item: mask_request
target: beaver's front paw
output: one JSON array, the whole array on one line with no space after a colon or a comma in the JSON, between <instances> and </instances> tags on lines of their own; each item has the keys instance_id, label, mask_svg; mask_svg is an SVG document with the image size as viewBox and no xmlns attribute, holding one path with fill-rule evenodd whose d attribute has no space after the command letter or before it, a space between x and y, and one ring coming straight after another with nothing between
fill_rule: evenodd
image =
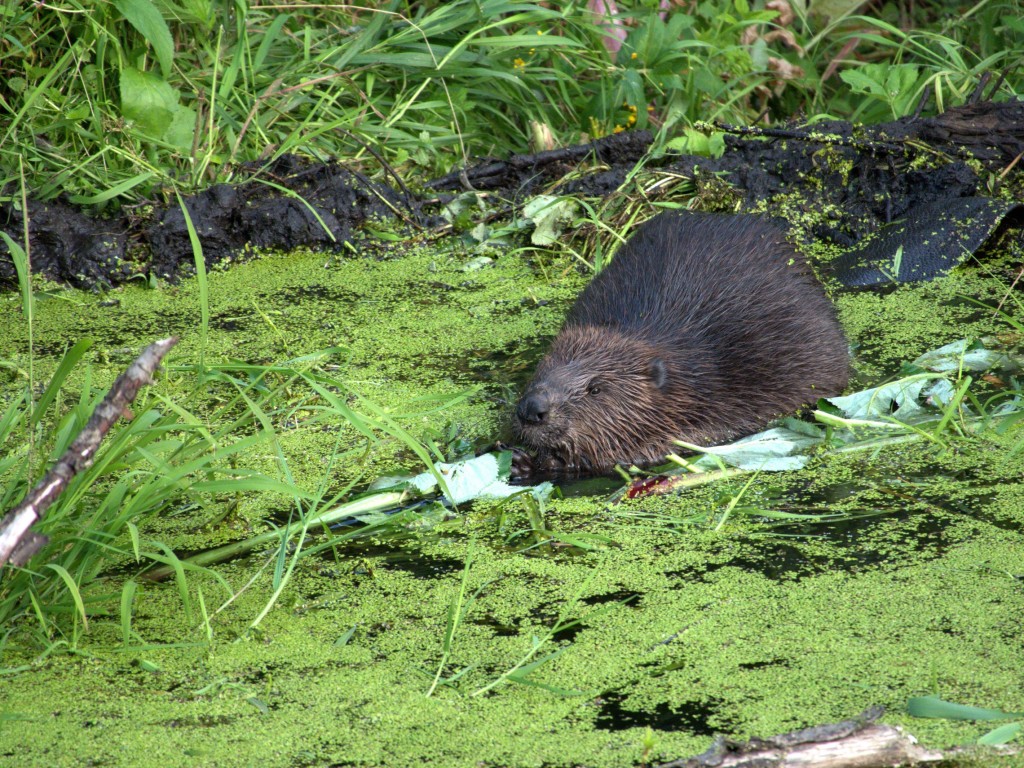
<instances>
[{"instance_id":1,"label":"beaver's front paw","mask_svg":"<svg viewBox=\"0 0 1024 768\"><path fill-rule=\"evenodd\" d=\"M512 458L510 469L510 478L513 480L522 480L525 478L530 478L538 472L538 468L537 459L523 448L517 447L511 447Z\"/></svg>"}]
</instances>

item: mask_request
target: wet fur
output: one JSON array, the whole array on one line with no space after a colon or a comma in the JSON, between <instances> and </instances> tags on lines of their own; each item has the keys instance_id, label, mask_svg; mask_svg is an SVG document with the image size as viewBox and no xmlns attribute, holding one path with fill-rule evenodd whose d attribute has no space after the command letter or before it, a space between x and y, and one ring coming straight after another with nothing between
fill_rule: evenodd
<instances>
[{"instance_id":1,"label":"wet fur","mask_svg":"<svg viewBox=\"0 0 1024 768\"><path fill-rule=\"evenodd\" d=\"M804 262L775 226L758 217L676 212L661 214L643 225L580 295L519 404L514 424L518 439L538 453L533 469L602 472L619 463L652 464L671 450L673 438L710 446L759 430L772 420L820 397L840 393L849 379L847 344L832 305ZM540 423L529 421L540 409L546 409Z\"/></svg>"}]
</instances>

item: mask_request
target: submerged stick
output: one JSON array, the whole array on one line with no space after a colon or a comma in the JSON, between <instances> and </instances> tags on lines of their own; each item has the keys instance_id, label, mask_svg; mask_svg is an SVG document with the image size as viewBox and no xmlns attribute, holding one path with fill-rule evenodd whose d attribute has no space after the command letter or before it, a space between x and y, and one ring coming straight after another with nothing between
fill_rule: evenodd
<instances>
[{"instance_id":1,"label":"submerged stick","mask_svg":"<svg viewBox=\"0 0 1024 768\"><path fill-rule=\"evenodd\" d=\"M142 386L152 383L153 374L165 355L179 341L175 336L152 343L146 348L124 373L119 376L74 441L48 472L15 508L6 514L0 525L0 569L7 563L23 567L48 541L48 537L28 530L41 518L77 473L90 466L102 439L118 419L125 414Z\"/></svg>"}]
</instances>

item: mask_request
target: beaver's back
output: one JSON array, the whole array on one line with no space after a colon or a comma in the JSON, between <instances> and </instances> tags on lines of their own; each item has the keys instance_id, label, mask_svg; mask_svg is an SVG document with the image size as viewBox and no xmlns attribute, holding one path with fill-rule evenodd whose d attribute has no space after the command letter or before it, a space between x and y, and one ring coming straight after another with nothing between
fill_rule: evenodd
<instances>
[{"instance_id":1,"label":"beaver's back","mask_svg":"<svg viewBox=\"0 0 1024 768\"><path fill-rule=\"evenodd\" d=\"M723 323L733 324L756 307L762 312L793 305L810 296L827 305L827 300L803 261L775 226L756 216L681 212L664 213L646 222L617 252L609 265L585 288L567 316L565 325L609 325L656 336ZM756 295L756 304L749 300Z\"/></svg>"},{"instance_id":2,"label":"beaver's back","mask_svg":"<svg viewBox=\"0 0 1024 768\"><path fill-rule=\"evenodd\" d=\"M816 385L834 392L843 389L848 379L847 345L833 306L804 260L786 240L779 228L758 216L669 211L649 220L621 247L609 265L582 292L567 317L564 327L593 325L611 327L665 349L693 349L694 345L706 348L725 369L736 374L735 386L758 385L757 377L785 377L789 358L814 359Z\"/></svg>"}]
</instances>

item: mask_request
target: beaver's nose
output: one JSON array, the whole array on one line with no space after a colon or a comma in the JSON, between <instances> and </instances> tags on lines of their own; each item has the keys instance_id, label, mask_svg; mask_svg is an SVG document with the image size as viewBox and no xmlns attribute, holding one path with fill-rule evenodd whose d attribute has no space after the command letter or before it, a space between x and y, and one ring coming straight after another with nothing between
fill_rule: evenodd
<instances>
[{"instance_id":1,"label":"beaver's nose","mask_svg":"<svg viewBox=\"0 0 1024 768\"><path fill-rule=\"evenodd\" d=\"M524 424L537 425L544 422L548 413L549 405L548 400L542 395L534 393L526 396L518 403L516 410L516 415L519 421Z\"/></svg>"}]
</instances>

